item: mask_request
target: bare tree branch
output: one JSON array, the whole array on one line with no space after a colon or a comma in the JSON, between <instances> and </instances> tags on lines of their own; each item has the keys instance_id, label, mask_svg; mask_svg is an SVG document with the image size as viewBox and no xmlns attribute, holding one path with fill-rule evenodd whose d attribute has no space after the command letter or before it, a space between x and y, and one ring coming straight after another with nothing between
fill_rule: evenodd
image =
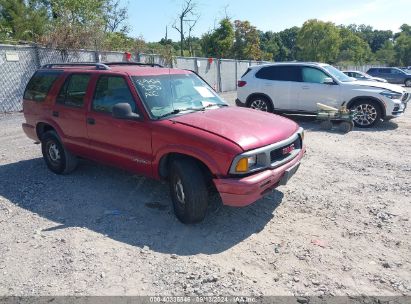
<instances>
[{"instance_id":1,"label":"bare tree branch","mask_svg":"<svg viewBox=\"0 0 411 304\"><path fill-rule=\"evenodd\" d=\"M177 18L172 26L175 29L180 33L180 45L181 49L180 52L182 57L184 54L183 49L184 51L184 37L185 35L184 26L187 21L187 17L196 15L195 12L197 8L197 3L193 0L185 0L182 5L181 11L178 16ZM179 22L178 26L177 22Z\"/></svg>"}]
</instances>

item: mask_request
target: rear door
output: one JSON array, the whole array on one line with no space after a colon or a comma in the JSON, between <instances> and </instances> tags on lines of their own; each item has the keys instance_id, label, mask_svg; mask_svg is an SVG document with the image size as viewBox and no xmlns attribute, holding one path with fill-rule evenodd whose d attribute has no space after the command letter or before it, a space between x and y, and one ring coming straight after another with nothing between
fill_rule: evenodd
<instances>
[{"instance_id":1,"label":"rear door","mask_svg":"<svg viewBox=\"0 0 411 304\"><path fill-rule=\"evenodd\" d=\"M95 80L95 87L94 92L87 116L87 132L94 159L149 176L152 176L152 165L151 130L149 121L144 120L142 113L139 110L136 102L137 96L129 78L117 75L105 75L98 76ZM123 120L112 117L112 107L118 103L129 103L134 112L140 115L141 120Z\"/></svg>"},{"instance_id":2,"label":"rear door","mask_svg":"<svg viewBox=\"0 0 411 304\"><path fill-rule=\"evenodd\" d=\"M298 107L298 87L301 80L300 77L300 67L295 65L277 65L275 66L268 66L261 69L256 73L255 77L261 79L260 84L260 91L267 94L273 102L274 110L279 111L295 111Z\"/></svg>"},{"instance_id":3,"label":"rear door","mask_svg":"<svg viewBox=\"0 0 411 304\"><path fill-rule=\"evenodd\" d=\"M71 73L73 74L68 74L56 97L52 112L53 118L62 131L63 139L68 148L72 150L76 154L83 155L87 149L88 145L88 142L86 126L86 99L90 97L91 91L90 83L91 75L87 73Z\"/></svg>"},{"instance_id":4,"label":"rear door","mask_svg":"<svg viewBox=\"0 0 411 304\"><path fill-rule=\"evenodd\" d=\"M340 87L335 81L335 84L325 84L324 82L325 78L332 78L319 68L307 66L303 66L301 70L302 76L302 81L300 87L298 106L299 110L307 112L317 112L317 103L322 103L334 107L338 108L341 104L340 99Z\"/></svg>"}]
</instances>

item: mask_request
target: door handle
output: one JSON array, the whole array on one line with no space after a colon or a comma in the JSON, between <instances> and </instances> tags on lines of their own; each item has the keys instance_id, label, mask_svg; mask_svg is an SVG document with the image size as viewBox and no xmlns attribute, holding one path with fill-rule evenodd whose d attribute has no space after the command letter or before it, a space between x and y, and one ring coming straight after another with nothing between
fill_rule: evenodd
<instances>
[{"instance_id":1,"label":"door handle","mask_svg":"<svg viewBox=\"0 0 411 304\"><path fill-rule=\"evenodd\" d=\"M310 88L307 86L302 86L303 91L304 90L308 90Z\"/></svg>"},{"instance_id":2,"label":"door handle","mask_svg":"<svg viewBox=\"0 0 411 304\"><path fill-rule=\"evenodd\" d=\"M57 111L53 111L52 114L53 117L59 117L59 112Z\"/></svg>"},{"instance_id":3,"label":"door handle","mask_svg":"<svg viewBox=\"0 0 411 304\"><path fill-rule=\"evenodd\" d=\"M87 123L91 125L95 125L95 119L93 118L87 118Z\"/></svg>"}]
</instances>

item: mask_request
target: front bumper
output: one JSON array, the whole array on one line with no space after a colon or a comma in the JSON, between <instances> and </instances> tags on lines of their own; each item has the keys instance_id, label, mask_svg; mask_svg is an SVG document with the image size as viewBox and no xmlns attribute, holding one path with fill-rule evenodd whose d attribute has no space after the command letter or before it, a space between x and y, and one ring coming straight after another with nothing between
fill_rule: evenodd
<instances>
[{"instance_id":1,"label":"front bumper","mask_svg":"<svg viewBox=\"0 0 411 304\"><path fill-rule=\"evenodd\" d=\"M303 147L297 156L289 162L280 167L273 169L268 169L246 177L240 178L233 178L213 179L214 183L221 196L224 205L239 207L250 205L267 194L268 194L275 188L280 185L286 184L289 179L297 170L300 162L305 152L305 147Z\"/></svg>"},{"instance_id":2,"label":"front bumper","mask_svg":"<svg viewBox=\"0 0 411 304\"><path fill-rule=\"evenodd\" d=\"M396 104L389 115L388 112L386 116L389 117L389 118L402 116L405 112L408 103L406 102L401 102L400 104Z\"/></svg>"}]
</instances>

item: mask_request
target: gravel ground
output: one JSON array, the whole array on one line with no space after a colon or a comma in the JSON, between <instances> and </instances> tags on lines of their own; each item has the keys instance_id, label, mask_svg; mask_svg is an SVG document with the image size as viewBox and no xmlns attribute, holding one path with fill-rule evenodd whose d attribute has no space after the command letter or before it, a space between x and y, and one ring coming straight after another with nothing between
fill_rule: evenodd
<instances>
[{"instance_id":1,"label":"gravel ground","mask_svg":"<svg viewBox=\"0 0 411 304\"><path fill-rule=\"evenodd\" d=\"M1 115L0 123L0 295L371 295L411 295L410 227L411 197L411 118L409 114L369 130L355 130L347 135L320 131L316 122L301 118L297 120L306 130L307 153L298 172L287 186L280 187L269 196L246 208L231 208L213 204L205 221L195 226L186 226L178 222L172 212L167 185L84 160L71 176L57 176L48 171L41 157L40 148L25 137L20 126L23 119L21 114ZM224 94L232 102L234 94Z\"/></svg>"}]
</instances>

